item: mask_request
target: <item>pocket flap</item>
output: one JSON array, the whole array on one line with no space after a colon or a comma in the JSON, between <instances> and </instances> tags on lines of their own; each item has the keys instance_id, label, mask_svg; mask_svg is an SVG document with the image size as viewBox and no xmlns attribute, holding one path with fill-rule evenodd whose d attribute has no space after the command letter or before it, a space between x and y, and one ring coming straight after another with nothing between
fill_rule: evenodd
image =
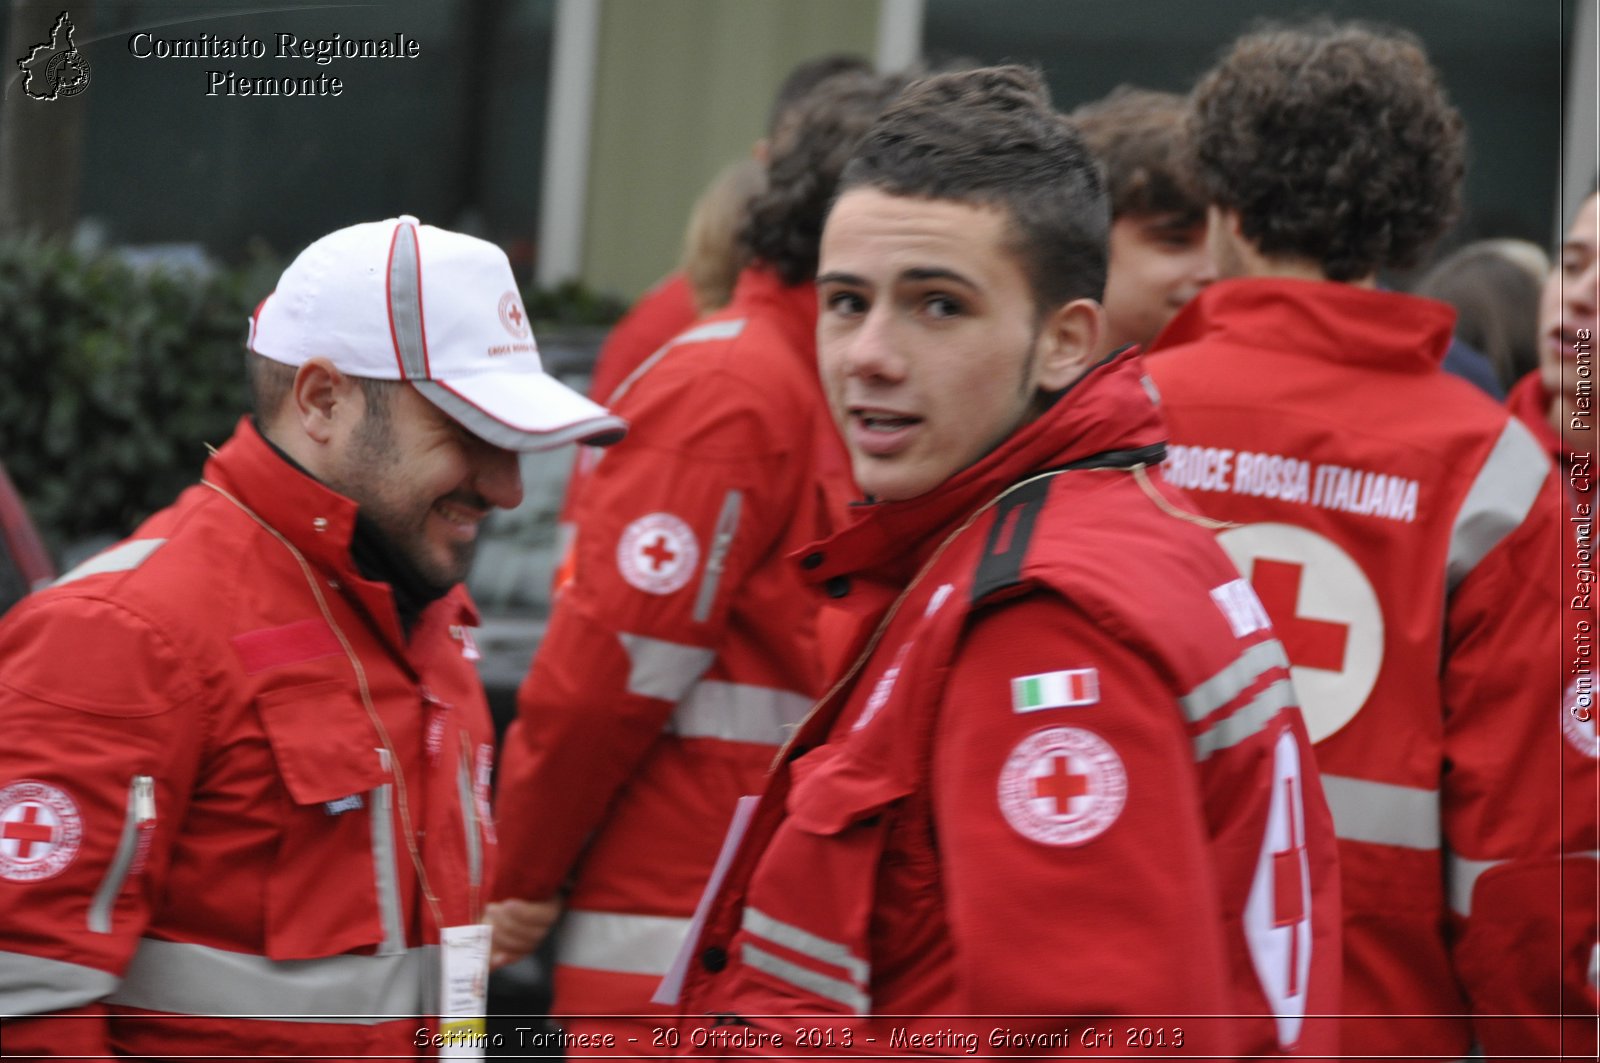
<instances>
[{"instance_id":1,"label":"pocket flap","mask_svg":"<svg viewBox=\"0 0 1600 1063\"><path fill-rule=\"evenodd\" d=\"M787 812L796 826L813 834L831 835L872 817L913 790L911 783L883 766L851 755L849 749L836 746L823 746L794 762L791 768L794 780L786 801Z\"/></svg>"},{"instance_id":2,"label":"pocket flap","mask_svg":"<svg viewBox=\"0 0 1600 1063\"><path fill-rule=\"evenodd\" d=\"M389 780L377 750L382 745L359 698L350 690L346 681L322 681L262 693L255 701L281 775L293 801L300 805L319 804L371 790Z\"/></svg>"}]
</instances>

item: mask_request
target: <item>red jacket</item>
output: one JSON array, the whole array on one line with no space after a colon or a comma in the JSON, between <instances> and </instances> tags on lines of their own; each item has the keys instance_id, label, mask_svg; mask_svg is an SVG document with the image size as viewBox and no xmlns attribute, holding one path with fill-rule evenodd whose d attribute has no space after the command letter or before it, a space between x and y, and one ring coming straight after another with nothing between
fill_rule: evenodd
<instances>
[{"instance_id":1,"label":"red jacket","mask_svg":"<svg viewBox=\"0 0 1600 1063\"><path fill-rule=\"evenodd\" d=\"M287 465L246 421L205 467L206 486L195 486L121 542L18 605L0 627L0 917L0 1012L78 1017L7 1021L3 1037L9 1054L249 1055L280 1054L346 1058L374 1054L418 1055L418 1027L437 1029L433 984L439 928L480 919L480 885L493 866L494 834L487 812L493 733L464 633L477 617L460 589L425 609L406 640L388 586L363 580L348 555L356 505ZM408 846L411 831L438 908L427 903ZM386 739L365 706L354 660ZM274 530L304 556L303 567Z\"/></svg>"},{"instance_id":2,"label":"red jacket","mask_svg":"<svg viewBox=\"0 0 1600 1063\"><path fill-rule=\"evenodd\" d=\"M557 600L549 626L519 697L519 716L507 735L498 795L505 852L494 895L546 899L572 880L559 948L555 1011L560 1014L640 1012L677 949L736 800L757 787L778 745L820 692L813 602L782 556L829 529L851 493L847 460L826 410L814 364L815 294L810 285L785 286L769 271L751 268L741 277L731 306L673 341L610 404L631 426L629 438L605 454L577 499L574 578Z\"/></svg>"},{"instance_id":3,"label":"red jacket","mask_svg":"<svg viewBox=\"0 0 1600 1063\"><path fill-rule=\"evenodd\" d=\"M1094 370L1041 418L929 495L870 507L861 521L802 557L811 579L864 618L858 663L818 706L787 748L712 905L684 985L685 1044L703 1038L708 1015L734 1015L792 1052L799 1023L771 1016L823 1014L833 1050L959 1054L967 1047L1042 1055L1081 1045L1084 1026L1115 1029L1118 1049L1174 1055L1332 1051L1325 1015L1338 1007L1338 892L1332 833L1280 648L1255 601L1207 530L1182 517L1178 492L1156 496L1143 464L1160 458L1163 426L1142 386L1139 359L1127 354ZM1149 1040L1123 1041L1129 1027L1149 1028Z\"/></svg>"},{"instance_id":4,"label":"red jacket","mask_svg":"<svg viewBox=\"0 0 1600 1063\"><path fill-rule=\"evenodd\" d=\"M1450 307L1432 301L1329 282L1251 279L1214 284L1181 312L1158 340L1149 362L1175 441L1163 471L1209 515L1239 524L1220 539L1252 582L1287 647L1341 845L1345 909L1345 1010L1385 1018L1345 1020L1341 1048L1348 1053L1466 1053L1475 1037L1487 1052L1558 1051L1559 1024L1487 1019L1489 1015L1561 1011L1561 900L1580 903L1575 885L1595 864L1560 857L1593 849L1595 782L1576 773L1559 725L1558 622L1558 488L1541 448L1523 426L1469 385L1438 371L1454 320ZM1569 1049L1585 1034L1575 1022L1565 1030Z\"/></svg>"}]
</instances>

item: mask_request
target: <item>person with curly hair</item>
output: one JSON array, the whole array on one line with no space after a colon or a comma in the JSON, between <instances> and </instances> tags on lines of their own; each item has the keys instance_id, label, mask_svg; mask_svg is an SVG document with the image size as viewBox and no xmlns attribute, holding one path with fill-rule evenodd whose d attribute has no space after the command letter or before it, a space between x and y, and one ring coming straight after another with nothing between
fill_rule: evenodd
<instances>
[{"instance_id":1,"label":"person with curly hair","mask_svg":"<svg viewBox=\"0 0 1600 1063\"><path fill-rule=\"evenodd\" d=\"M1464 126L1418 40L1394 30L1323 20L1242 35L1192 90L1191 134L1199 179L1209 199L1210 235L1222 275L1172 320L1148 359L1174 438L1163 474L1229 527L1219 536L1283 635L1339 838L1345 915L1342 1050L1353 1055L1465 1056L1475 1043L1487 1054L1571 1049L1583 1023L1559 1021L1563 950L1587 946L1560 938L1562 877L1594 868L1562 857L1593 849L1593 763L1560 737L1558 486L1547 455L1524 426L1470 385L1439 371L1455 318L1448 305L1377 288L1378 270L1411 266L1456 217L1464 168Z\"/></svg>"},{"instance_id":2,"label":"person with curly hair","mask_svg":"<svg viewBox=\"0 0 1600 1063\"><path fill-rule=\"evenodd\" d=\"M1206 236L1206 201L1193 181L1184 128L1188 105L1183 95L1122 85L1100 100L1079 106L1068 115L1104 173L1110 198L1112 220L1107 281L1103 301L1107 323L1106 348L1113 351L1127 344L1148 345L1173 316L1216 276Z\"/></svg>"},{"instance_id":3,"label":"person with curly hair","mask_svg":"<svg viewBox=\"0 0 1600 1063\"><path fill-rule=\"evenodd\" d=\"M497 802L504 859L491 893L496 952L507 962L536 947L560 910L552 1013L581 1044L566 1042L570 1053L613 1047L649 1054L653 992L683 939L737 798L757 790L778 746L823 689L818 607L785 555L841 524L853 491L847 459L826 409L815 367L816 294L812 284L823 215L852 147L900 86L896 79L858 72L829 78L781 117L771 145L767 186L750 200L740 238L751 263L738 277L731 304L657 350L612 393L637 445L606 455L576 496L572 578L554 604L549 625L518 698L518 714L505 739Z\"/></svg>"}]
</instances>

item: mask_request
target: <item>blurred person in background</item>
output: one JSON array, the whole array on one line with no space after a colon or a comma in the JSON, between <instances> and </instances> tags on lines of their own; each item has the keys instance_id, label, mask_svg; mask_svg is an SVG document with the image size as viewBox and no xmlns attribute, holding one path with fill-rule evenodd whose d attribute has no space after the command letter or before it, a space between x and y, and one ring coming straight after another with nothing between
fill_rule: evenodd
<instances>
[{"instance_id":1,"label":"blurred person in background","mask_svg":"<svg viewBox=\"0 0 1600 1063\"><path fill-rule=\"evenodd\" d=\"M1562 787L1571 748L1557 736L1559 488L1543 450L1526 428L1472 386L1439 371L1455 317L1448 305L1377 288L1378 270L1412 266L1456 215L1464 166L1464 126L1419 43L1406 33L1324 20L1245 34L1193 90L1193 141L1221 278L1169 323L1148 360L1175 443L1162 471L1210 515L1235 525L1218 536L1257 592L1287 648L1340 843L1344 906L1345 975L1340 1048L1351 1055L1465 1057L1476 1043L1489 1056L1572 1047L1586 1031L1559 1020L1563 855L1593 848L1594 787Z\"/></svg>"},{"instance_id":2,"label":"blurred person in background","mask_svg":"<svg viewBox=\"0 0 1600 1063\"><path fill-rule=\"evenodd\" d=\"M1503 390L1508 389L1537 367L1539 360L1535 342L1541 290L1550 268L1548 256L1534 243L1512 239L1486 239L1467 244L1433 265L1412 290L1414 294L1448 303L1457 310L1456 338L1486 355Z\"/></svg>"},{"instance_id":3,"label":"blurred person in background","mask_svg":"<svg viewBox=\"0 0 1600 1063\"><path fill-rule=\"evenodd\" d=\"M1112 209L1107 282L1104 298L1107 352L1129 344L1148 345L1179 309L1217 276L1206 237L1206 202L1193 180L1184 127L1189 102L1184 96L1123 85L1101 100L1079 106L1069 115L1105 176Z\"/></svg>"},{"instance_id":4,"label":"blurred person in background","mask_svg":"<svg viewBox=\"0 0 1600 1063\"><path fill-rule=\"evenodd\" d=\"M831 77L785 112L771 141L768 187L750 202L739 236L749 260L727 308L674 339L643 364L612 396L633 427L627 444L597 464L576 499L573 567L518 699L518 718L507 734L498 791L503 859L491 906L497 950L507 962L537 946L556 913L565 909L557 943L553 1012L571 1032L639 1036L638 1052L650 1049L650 999L683 939L738 797L757 791L777 748L823 688L816 633L818 607L785 555L839 525L853 491L848 462L823 400L815 365L816 296L813 283L822 218L849 151L899 86L897 81L853 72ZM636 1023L580 1017L636 1014Z\"/></svg>"},{"instance_id":5,"label":"blurred person in background","mask_svg":"<svg viewBox=\"0 0 1600 1063\"><path fill-rule=\"evenodd\" d=\"M1028 1045L1027 1056L1059 1055L1062 1027L1113 1019L1118 1030L1160 1016L1142 1046L1207 1058L1331 1052L1339 966L1336 848L1280 647L1264 614L1202 519L1148 477L1167 434L1135 351L1101 357L1108 207L1096 166L1034 71L1012 65L939 75L912 84L861 143L826 221L818 279L820 373L864 498L851 525L798 555L808 582L860 620L854 661L787 744L713 897L683 980L684 1044L715 1022L764 1054L787 1054L795 1025L782 1016L820 1016L818 1054L878 1056L898 1042L941 1056Z\"/></svg>"}]
</instances>

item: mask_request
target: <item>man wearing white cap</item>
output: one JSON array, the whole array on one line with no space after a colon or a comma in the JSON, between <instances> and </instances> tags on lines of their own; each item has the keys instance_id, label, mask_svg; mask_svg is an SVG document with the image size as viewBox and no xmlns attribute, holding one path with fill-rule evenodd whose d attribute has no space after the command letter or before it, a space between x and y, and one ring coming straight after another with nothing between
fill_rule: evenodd
<instances>
[{"instance_id":1,"label":"man wearing white cap","mask_svg":"<svg viewBox=\"0 0 1600 1063\"><path fill-rule=\"evenodd\" d=\"M201 481L124 540L13 609L0 632L0 1010L8 1054L422 1055L481 1042L487 935L479 920L496 844L488 803L494 734L473 663L475 611L461 587L483 518L522 497L516 451L621 438L624 422L545 375L506 257L491 244L401 218L343 228L309 246L252 317L248 358L255 413L207 463Z\"/></svg>"}]
</instances>

